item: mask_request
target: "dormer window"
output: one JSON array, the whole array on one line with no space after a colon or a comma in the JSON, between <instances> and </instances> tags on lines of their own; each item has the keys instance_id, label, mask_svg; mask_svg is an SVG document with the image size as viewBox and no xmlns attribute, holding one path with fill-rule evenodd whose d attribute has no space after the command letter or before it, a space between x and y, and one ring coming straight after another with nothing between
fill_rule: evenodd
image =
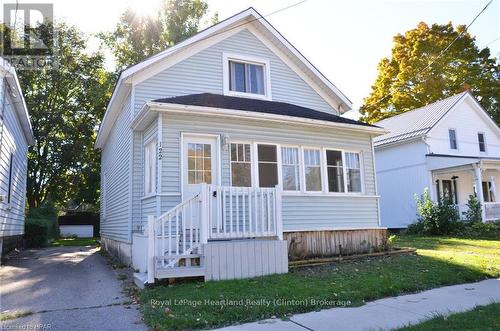
<instances>
[{"instance_id":1,"label":"dormer window","mask_svg":"<svg viewBox=\"0 0 500 331\"><path fill-rule=\"evenodd\" d=\"M457 138L456 131L455 129L449 129L449 137L450 149L454 150L458 150Z\"/></svg>"},{"instance_id":2,"label":"dormer window","mask_svg":"<svg viewBox=\"0 0 500 331\"><path fill-rule=\"evenodd\" d=\"M259 98L270 99L269 60L241 55L228 54L224 53L223 59L224 63L224 94L228 95Z\"/></svg>"}]
</instances>

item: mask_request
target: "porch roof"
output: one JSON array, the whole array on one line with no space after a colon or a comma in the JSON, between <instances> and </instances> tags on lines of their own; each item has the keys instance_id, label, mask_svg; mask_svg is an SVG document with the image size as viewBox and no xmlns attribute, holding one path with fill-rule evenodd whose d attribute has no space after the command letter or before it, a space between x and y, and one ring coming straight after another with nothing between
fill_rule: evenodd
<instances>
[{"instance_id":1,"label":"porch roof","mask_svg":"<svg viewBox=\"0 0 500 331\"><path fill-rule=\"evenodd\" d=\"M426 154L427 159L427 166L428 170L457 170L462 169L465 167L470 167L471 170L473 164L481 164L481 168L485 168L500 169L500 158L496 157L478 156L467 156L447 154Z\"/></svg>"},{"instance_id":2,"label":"porch roof","mask_svg":"<svg viewBox=\"0 0 500 331\"><path fill-rule=\"evenodd\" d=\"M224 109L238 110L277 115L282 115L331 122L377 128L377 126L353 120L336 115L318 111L308 108L289 103L239 97L228 96L208 93L203 93L199 94L195 94L158 99L153 101L160 103L184 105L206 107Z\"/></svg>"}]
</instances>

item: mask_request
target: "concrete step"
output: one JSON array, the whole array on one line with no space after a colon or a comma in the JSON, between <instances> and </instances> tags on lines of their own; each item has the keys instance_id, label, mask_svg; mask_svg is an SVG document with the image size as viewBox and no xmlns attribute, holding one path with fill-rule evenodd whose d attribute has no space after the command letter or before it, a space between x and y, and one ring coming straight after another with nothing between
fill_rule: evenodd
<instances>
[{"instance_id":1,"label":"concrete step","mask_svg":"<svg viewBox=\"0 0 500 331\"><path fill-rule=\"evenodd\" d=\"M200 266L188 266L184 267L162 268L156 268L156 279L173 278L193 277L204 276L205 274L205 268Z\"/></svg>"},{"instance_id":2,"label":"concrete step","mask_svg":"<svg viewBox=\"0 0 500 331\"><path fill-rule=\"evenodd\" d=\"M141 289L144 289L147 282L147 273L134 273L133 276L134 281L135 285Z\"/></svg>"}]
</instances>

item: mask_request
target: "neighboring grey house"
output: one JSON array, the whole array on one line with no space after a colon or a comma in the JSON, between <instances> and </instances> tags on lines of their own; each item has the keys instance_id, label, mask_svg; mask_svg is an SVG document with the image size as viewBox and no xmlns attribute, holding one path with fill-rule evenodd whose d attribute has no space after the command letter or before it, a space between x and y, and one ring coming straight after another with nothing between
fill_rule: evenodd
<instances>
[{"instance_id":1,"label":"neighboring grey house","mask_svg":"<svg viewBox=\"0 0 500 331\"><path fill-rule=\"evenodd\" d=\"M165 277L203 276L207 279L238 278L287 271L287 252L294 257L367 251L384 244L385 230L380 227L372 138L385 132L380 128L338 116L351 108L351 102L254 9L249 8L146 60L122 71L100 128L95 147L102 149L101 235L105 248L143 272L148 271L149 281Z\"/></svg>"},{"instance_id":2,"label":"neighboring grey house","mask_svg":"<svg viewBox=\"0 0 500 331\"><path fill-rule=\"evenodd\" d=\"M445 197L453 199L462 218L467 209L466 205L470 195L476 194L483 207L483 220L500 220L500 201L495 189L500 183L500 129L481 106L470 92L464 92L420 108L381 121L376 124L387 129L389 133L375 138L375 149L378 185L381 198L381 215L382 225L389 228L405 228L417 219L415 194L421 195L425 188L429 189L430 196L434 200Z\"/></svg>"},{"instance_id":3,"label":"neighboring grey house","mask_svg":"<svg viewBox=\"0 0 500 331\"><path fill-rule=\"evenodd\" d=\"M5 253L20 244L24 230L26 190L27 166L27 156L28 146L34 144L34 138L27 109L15 70L4 59L0 58L0 253Z\"/></svg>"}]
</instances>

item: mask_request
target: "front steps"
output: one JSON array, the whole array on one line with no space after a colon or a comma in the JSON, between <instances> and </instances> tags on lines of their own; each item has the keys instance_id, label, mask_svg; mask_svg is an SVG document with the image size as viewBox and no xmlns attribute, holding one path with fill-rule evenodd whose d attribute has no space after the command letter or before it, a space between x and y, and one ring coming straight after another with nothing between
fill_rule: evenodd
<instances>
[{"instance_id":1,"label":"front steps","mask_svg":"<svg viewBox=\"0 0 500 331\"><path fill-rule=\"evenodd\" d=\"M159 279L172 278L196 277L205 276L205 268L201 266L190 266L186 267L162 268L157 268L155 274L155 278Z\"/></svg>"}]
</instances>

